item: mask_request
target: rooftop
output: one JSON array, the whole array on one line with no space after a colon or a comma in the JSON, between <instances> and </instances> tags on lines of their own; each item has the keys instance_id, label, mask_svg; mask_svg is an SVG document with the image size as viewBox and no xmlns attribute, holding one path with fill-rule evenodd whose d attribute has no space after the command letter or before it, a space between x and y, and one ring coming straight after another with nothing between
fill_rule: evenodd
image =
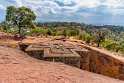
<instances>
[{"instance_id":1,"label":"rooftop","mask_svg":"<svg viewBox=\"0 0 124 83\"><path fill-rule=\"evenodd\" d=\"M42 57L80 57L80 55L76 52L79 51L85 52L89 51L85 49L81 46L75 46L69 43L65 42L58 42L54 41L56 42L53 41L51 42L46 42L42 43L32 44L27 47L26 51L44 51L44 56Z\"/></svg>"}]
</instances>

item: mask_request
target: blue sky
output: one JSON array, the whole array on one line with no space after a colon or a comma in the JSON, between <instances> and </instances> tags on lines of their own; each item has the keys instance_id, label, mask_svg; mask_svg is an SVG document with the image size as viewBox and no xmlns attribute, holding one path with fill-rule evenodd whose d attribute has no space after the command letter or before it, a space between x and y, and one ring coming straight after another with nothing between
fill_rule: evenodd
<instances>
[{"instance_id":1,"label":"blue sky","mask_svg":"<svg viewBox=\"0 0 124 83\"><path fill-rule=\"evenodd\" d=\"M70 21L77 22L92 24L109 24L120 25L124 25L124 0L0 0L0 21L4 20L6 12L6 7L9 6L14 6L18 7L25 6L30 8L36 13L37 17L36 21L65 21L72 22Z\"/></svg>"}]
</instances>

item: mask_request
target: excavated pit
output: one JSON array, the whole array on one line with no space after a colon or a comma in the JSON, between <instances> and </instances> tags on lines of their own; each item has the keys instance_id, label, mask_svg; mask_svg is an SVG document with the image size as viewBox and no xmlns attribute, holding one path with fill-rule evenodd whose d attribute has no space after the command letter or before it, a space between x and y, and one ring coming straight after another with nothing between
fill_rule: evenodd
<instances>
[{"instance_id":1,"label":"excavated pit","mask_svg":"<svg viewBox=\"0 0 124 83\"><path fill-rule=\"evenodd\" d=\"M79 68L85 70L96 73L100 74L114 78L124 80L124 62L121 60L120 60L110 53L106 54L107 53L102 52L99 50L94 49L94 48L83 45L80 47L86 48L84 49L88 49L88 51L84 50L86 51L81 51L78 49L73 49L76 53L77 56L77 54L81 57L70 57L69 53L67 58L67 56L62 56L62 57L58 54L57 53L57 57L55 54L48 53L47 54L49 55L45 55L45 56L44 58L44 53L46 49L41 51L29 51L29 53L28 54L35 58L46 61L59 62L65 63L65 64ZM59 49L58 49L59 51L56 49L55 50L52 48L53 51L51 52L55 53L57 50L58 53L61 50ZM71 49L74 47L72 46L70 46L69 49ZM71 55L73 55L72 53Z\"/></svg>"},{"instance_id":2,"label":"excavated pit","mask_svg":"<svg viewBox=\"0 0 124 83\"><path fill-rule=\"evenodd\" d=\"M124 60L122 56L122 58L118 58L116 55L116 57L112 54L108 52L106 55L106 53L89 46L84 45L80 46L86 49L88 49L89 52L85 52L79 51L79 49L74 51L79 55L81 56L77 58L75 57L65 57L65 56L60 57L56 56L58 57L52 55L52 57L49 56L51 56L50 53L54 53L54 51L47 53L48 54L47 57L44 57L44 50L40 50L39 52L39 50L29 51L25 51L27 47L31 45L33 43L27 44L29 43L22 43L24 44L20 43L22 44L18 43L20 44L16 44L12 45L14 44L9 45L11 44L2 45L0 46L15 48L25 52L26 53L32 57L33 57L39 60L43 61L60 62L64 63L68 65L72 66L85 70L96 73L100 74L114 78L124 80ZM73 45L75 46L79 44L79 43L75 44ZM73 47L69 47L69 49L71 48Z\"/></svg>"},{"instance_id":3,"label":"excavated pit","mask_svg":"<svg viewBox=\"0 0 124 83\"><path fill-rule=\"evenodd\" d=\"M72 66L79 68L82 68L80 64L80 61L81 57L78 52L79 51L85 51L89 52L87 50L83 50L80 48L79 50L79 48L72 45L65 43L67 44L63 43L41 43L37 44L32 44L28 46L25 50L26 53L31 56L40 60L48 61L57 62L61 62L69 65ZM24 44L22 47L24 46L25 48Z\"/></svg>"}]
</instances>

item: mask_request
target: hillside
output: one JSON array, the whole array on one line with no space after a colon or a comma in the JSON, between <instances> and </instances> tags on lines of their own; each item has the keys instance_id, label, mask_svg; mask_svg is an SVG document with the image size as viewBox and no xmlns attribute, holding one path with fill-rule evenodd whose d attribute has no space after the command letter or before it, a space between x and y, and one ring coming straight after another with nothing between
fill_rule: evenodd
<instances>
[{"instance_id":1,"label":"hillside","mask_svg":"<svg viewBox=\"0 0 124 83\"><path fill-rule=\"evenodd\" d=\"M75 37L75 39L83 40L84 41L89 44L93 46L95 46L107 49L107 50L116 52L122 54L124 54L124 28L123 26L107 25L103 25L99 26L87 24L74 22L35 22L34 25L35 27L29 28L31 27L27 28L26 27L26 26L23 28L22 29L20 32L24 37L24 35L37 36L58 36L71 37L71 36ZM7 31L5 25L7 26L3 21L1 24L0 22L0 26L2 27L0 30L1 32L5 32L10 33L14 35L15 34L17 34L18 30L18 28L16 27L11 27L7 28Z\"/></svg>"},{"instance_id":2,"label":"hillside","mask_svg":"<svg viewBox=\"0 0 124 83\"><path fill-rule=\"evenodd\" d=\"M65 65L66 64L58 63L48 62L40 61L30 57L24 53L20 51L14 49L2 47L0 47L0 82L3 83L92 83L124 83L124 82L107 77L91 73L69 66Z\"/></svg>"},{"instance_id":3,"label":"hillside","mask_svg":"<svg viewBox=\"0 0 124 83\"><path fill-rule=\"evenodd\" d=\"M45 23L39 22L35 22L36 26L39 27L34 30L35 34L37 29L37 33L39 29L39 32L42 33L44 32L40 32L40 30L41 28L41 31L45 29L46 30L47 28L50 34L47 35L60 35L69 36L73 36L78 39L81 40L85 41L86 43L91 44L94 46L101 47L106 49L110 51L114 51L118 53L124 54L124 28L123 26L107 25L103 25L99 26L86 24L73 22L43 22ZM51 32L50 30L51 28Z\"/></svg>"}]
</instances>

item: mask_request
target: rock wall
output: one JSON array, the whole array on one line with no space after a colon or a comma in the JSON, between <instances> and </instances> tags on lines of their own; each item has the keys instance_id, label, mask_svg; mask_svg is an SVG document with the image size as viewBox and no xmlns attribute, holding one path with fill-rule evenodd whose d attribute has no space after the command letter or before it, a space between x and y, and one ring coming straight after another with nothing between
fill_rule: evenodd
<instances>
[{"instance_id":1,"label":"rock wall","mask_svg":"<svg viewBox=\"0 0 124 83\"><path fill-rule=\"evenodd\" d=\"M89 62L90 57L90 53L88 52L84 53L86 52L77 51L78 54L81 55L80 64L80 69L87 70L89 71L89 66L90 62L89 64L90 60Z\"/></svg>"},{"instance_id":2,"label":"rock wall","mask_svg":"<svg viewBox=\"0 0 124 83\"><path fill-rule=\"evenodd\" d=\"M102 53L99 51L87 46L85 46L83 47L89 50L89 53L87 54L82 54L81 63L81 68L85 70L89 70L88 71L100 74L114 78L115 78L119 79L124 80L124 62L113 57L112 56L105 53Z\"/></svg>"}]
</instances>

